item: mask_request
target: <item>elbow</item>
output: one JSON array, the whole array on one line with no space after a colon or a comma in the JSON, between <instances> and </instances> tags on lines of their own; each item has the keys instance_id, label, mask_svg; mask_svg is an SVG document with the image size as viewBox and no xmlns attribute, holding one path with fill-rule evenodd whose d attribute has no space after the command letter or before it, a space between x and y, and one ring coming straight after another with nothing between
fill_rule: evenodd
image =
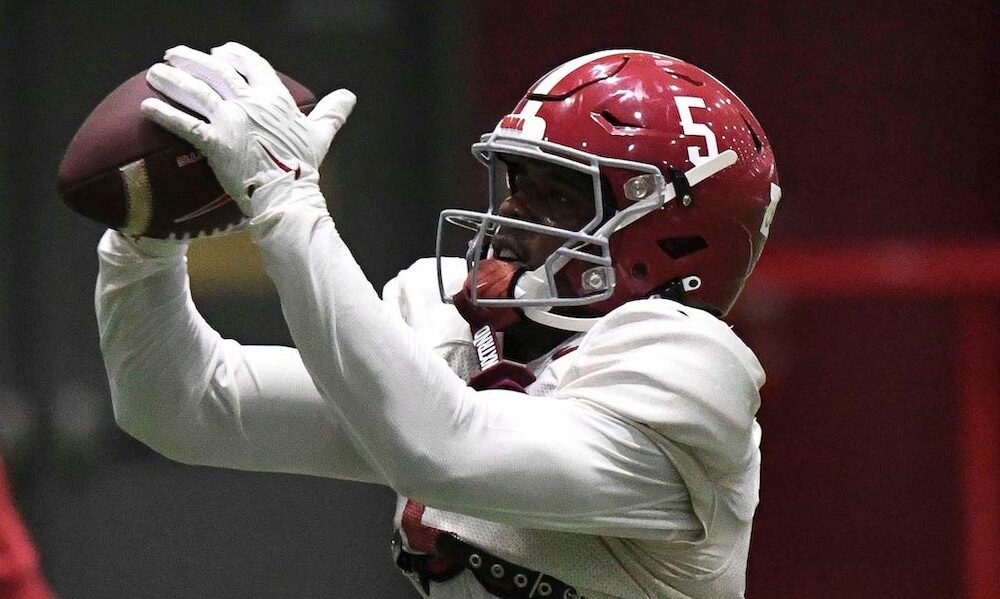
<instances>
[{"instance_id":1,"label":"elbow","mask_svg":"<svg viewBox=\"0 0 1000 599\"><path fill-rule=\"evenodd\" d=\"M120 429L132 437L149 445L147 438L150 436L154 429L144 424L146 421L136 408L116 394L113 394L112 408L115 422Z\"/></svg>"},{"instance_id":2,"label":"elbow","mask_svg":"<svg viewBox=\"0 0 1000 599\"><path fill-rule=\"evenodd\" d=\"M187 446L190 439L175 427L169 426L154 414L149 413L126 402L116 399L113 403L114 418L118 427L130 436L141 442L157 453L171 460L187 464L195 464L196 460L192 452L192 448Z\"/></svg>"},{"instance_id":3,"label":"elbow","mask_svg":"<svg viewBox=\"0 0 1000 599\"><path fill-rule=\"evenodd\" d=\"M390 461L383 474L389 487L402 496L419 500L428 503L434 503L436 499L453 495L452 484L457 472L462 470L461 466L455 463L444 463L435 456L412 451L400 453L398 458Z\"/></svg>"}]
</instances>

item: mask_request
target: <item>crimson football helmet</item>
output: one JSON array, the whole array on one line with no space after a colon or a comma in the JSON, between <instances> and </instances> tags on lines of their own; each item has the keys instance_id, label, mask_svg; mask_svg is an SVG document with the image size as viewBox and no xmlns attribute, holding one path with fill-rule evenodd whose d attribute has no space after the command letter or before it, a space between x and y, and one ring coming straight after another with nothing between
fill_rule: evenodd
<instances>
[{"instance_id":1,"label":"crimson football helmet","mask_svg":"<svg viewBox=\"0 0 1000 599\"><path fill-rule=\"evenodd\" d=\"M740 99L724 85L700 68L667 55L635 50L612 50L592 53L560 65L533 84L511 114L504 116L494 130L472 146L474 155L491 170L489 211L444 210L438 226L439 287L446 302L440 267L443 229L449 223L474 231L467 255L472 304L486 308L519 308L529 319L564 330L585 330L600 316L628 301L653 296L669 297L725 315L734 303L761 254L781 194L772 149L760 124ZM504 164L513 155L584 173L593 181L594 218L579 230L572 230L501 216L497 210L509 193ZM540 267L521 275L509 297L475 297L483 271L482 262L490 258L490 240L500 227L519 228L554 236L565 241Z\"/></svg>"}]
</instances>

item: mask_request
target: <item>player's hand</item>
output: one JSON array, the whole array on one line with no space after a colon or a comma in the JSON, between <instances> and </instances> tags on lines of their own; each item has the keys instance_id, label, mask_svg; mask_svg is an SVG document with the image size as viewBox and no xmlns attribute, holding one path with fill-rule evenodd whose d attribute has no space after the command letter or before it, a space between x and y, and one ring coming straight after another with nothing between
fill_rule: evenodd
<instances>
[{"instance_id":1,"label":"player's hand","mask_svg":"<svg viewBox=\"0 0 1000 599\"><path fill-rule=\"evenodd\" d=\"M165 61L150 68L146 77L150 85L177 103L203 116L207 122L156 98L145 99L140 106L144 115L177 136L189 142L206 157L224 190L237 202L244 213L252 217L267 207L250 200L255 190L282 177L294 179L296 185L316 185L320 166L336 133L346 120L356 101L354 94L345 89L335 91L320 100L307 117L302 113L270 64L252 49L230 41L207 54L184 46L174 47L165 53Z\"/></svg>"}]
</instances>

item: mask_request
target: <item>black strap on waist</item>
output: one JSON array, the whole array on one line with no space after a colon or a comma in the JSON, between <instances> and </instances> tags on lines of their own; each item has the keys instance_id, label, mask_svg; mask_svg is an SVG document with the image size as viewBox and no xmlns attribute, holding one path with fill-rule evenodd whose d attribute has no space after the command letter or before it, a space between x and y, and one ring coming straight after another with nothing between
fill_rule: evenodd
<instances>
[{"instance_id":1,"label":"black strap on waist","mask_svg":"<svg viewBox=\"0 0 1000 599\"><path fill-rule=\"evenodd\" d=\"M437 540L437 555L412 554L403 549L398 530L393 539L393 547L397 566L413 579L427 595L430 591L430 583L446 581L456 576L463 570L468 570L490 594L503 599L585 599L572 586L546 574L511 563L463 541L451 534L441 534Z\"/></svg>"}]
</instances>

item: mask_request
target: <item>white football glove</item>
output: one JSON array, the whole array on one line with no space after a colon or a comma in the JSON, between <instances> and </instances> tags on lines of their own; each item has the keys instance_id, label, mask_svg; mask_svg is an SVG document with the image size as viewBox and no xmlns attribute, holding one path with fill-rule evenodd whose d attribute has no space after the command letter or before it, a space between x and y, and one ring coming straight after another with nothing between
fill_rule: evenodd
<instances>
[{"instance_id":1,"label":"white football glove","mask_svg":"<svg viewBox=\"0 0 1000 599\"><path fill-rule=\"evenodd\" d=\"M145 99L140 107L145 116L192 145L206 157L222 187L249 217L254 217L265 210L268 201L280 201L281 194L262 194L257 202L251 201L254 190L283 177L294 181L294 186L312 186L318 190L318 170L336 133L346 120L356 101L355 94L345 89L337 90L320 100L307 117L302 113L270 64L252 49L230 41L208 54L180 45L165 52L165 64L156 64L147 71L147 81L154 88L177 103L205 117L207 122L156 98Z\"/></svg>"}]
</instances>

